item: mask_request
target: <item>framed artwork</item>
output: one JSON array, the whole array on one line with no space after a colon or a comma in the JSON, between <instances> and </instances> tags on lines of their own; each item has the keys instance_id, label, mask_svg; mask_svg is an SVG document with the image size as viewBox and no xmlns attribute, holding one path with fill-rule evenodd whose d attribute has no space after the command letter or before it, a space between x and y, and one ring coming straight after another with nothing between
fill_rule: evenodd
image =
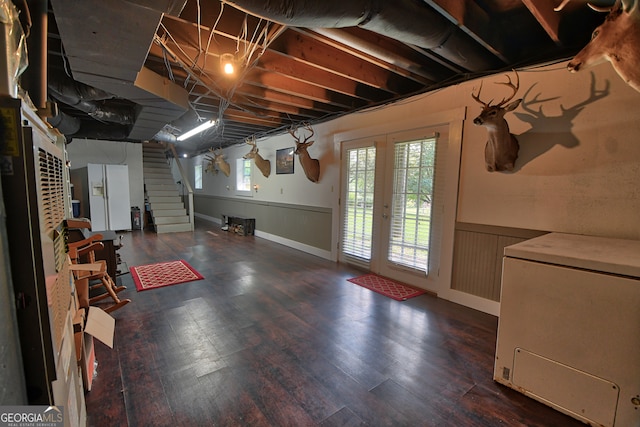
<instances>
[{"instance_id":1,"label":"framed artwork","mask_svg":"<svg viewBox=\"0 0 640 427\"><path fill-rule=\"evenodd\" d=\"M276 150L276 174L294 174L294 147Z\"/></svg>"}]
</instances>

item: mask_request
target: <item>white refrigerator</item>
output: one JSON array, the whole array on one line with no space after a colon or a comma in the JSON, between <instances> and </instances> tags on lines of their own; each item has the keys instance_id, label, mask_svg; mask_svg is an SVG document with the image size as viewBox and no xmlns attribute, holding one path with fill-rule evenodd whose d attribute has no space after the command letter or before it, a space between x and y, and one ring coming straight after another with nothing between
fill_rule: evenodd
<instances>
[{"instance_id":1,"label":"white refrigerator","mask_svg":"<svg viewBox=\"0 0 640 427\"><path fill-rule=\"evenodd\" d=\"M98 164L88 163L87 171L91 225L93 231L115 230L131 230L131 214L128 169L128 165Z\"/></svg>"}]
</instances>

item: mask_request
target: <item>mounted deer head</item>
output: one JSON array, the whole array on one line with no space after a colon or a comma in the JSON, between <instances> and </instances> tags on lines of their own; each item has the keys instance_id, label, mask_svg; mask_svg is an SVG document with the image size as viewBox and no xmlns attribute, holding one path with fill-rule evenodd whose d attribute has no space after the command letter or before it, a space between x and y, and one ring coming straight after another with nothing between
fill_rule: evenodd
<instances>
[{"instance_id":1,"label":"mounted deer head","mask_svg":"<svg viewBox=\"0 0 640 427\"><path fill-rule=\"evenodd\" d=\"M215 157L207 156L206 157L209 162L205 172L212 172L215 176L217 173L219 169L228 177L230 174L230 167L229 163L224 160L225 156L220 148L215 150L210 148L209 150Z\"/></svg>"},{"instance_id":2,"label":"mounted deer head","mask_svg":"<svg viewBox=\"0 0 640 427\"><path fill-rule=\"evenodd\" d=\"M259 153L259 149L257 147L256 138L257 137L253 136L245 140L246 143L252 146L251 151L243 156L244 159L253 159L256 167L260 170L264 177L269 177L271 170L271 164L269 160L265 160Z\"/></svg>"},{"instance_id":3,"label":"mounted deer head","mask_svg":"<svg viewBox=\"0 0 640 427\"><path fill-rule=\"evenodd\" d=\"M294 139L296 144L296 148L294 154L298 155L301 165L307 178L312 182L319 182L320 167L319 160L311 158L307 150L315 141L306 142L315 134L310 124L306 124L304 128L311 132L310 135L306 136L302 142L300 142L300 136L296 136L297 129L291 128L288 131Z\"/></svg>"},{"instance_id":4,"label":"mounted deer head","mask_svg":"<svg viewBox=\"0 0 640 427\"><path fill-rule=\"evenodd\" d=\"M603 23L593 31L591 40L567 65L569 71L576 72L588 67L608 60L621 78L636 91L640 91L640 15L637 1L623 1L617 0Z\"/></svg>"},{"instance_id":5,"label":"mounted deer head","mask_svg":"<svg viewBox=\"0 0 640 427\"><path fill-rule=\"evenodd\" d=\"M472 98L482 105L483 108L479 116L474 119L473 123L485 127L488 133L488 140L485 146L485 160L486 168L489 172L498 171L512 171L518 156L519 146L518 142L515 136L510 133L508 124L504 117L507 112L512 111L519 106L522 98L507 104L515 95L519 88L519 78L515 69L516 83L512 83L511 79L507 74L508 82L498 82L497 84L505 85L511 88L513 92L511 96L504 99L495 105L491 105L492 100L488 102L484 102L480 98L482 83L477 95L472 94Z\"/></svg>"}]
</instances>

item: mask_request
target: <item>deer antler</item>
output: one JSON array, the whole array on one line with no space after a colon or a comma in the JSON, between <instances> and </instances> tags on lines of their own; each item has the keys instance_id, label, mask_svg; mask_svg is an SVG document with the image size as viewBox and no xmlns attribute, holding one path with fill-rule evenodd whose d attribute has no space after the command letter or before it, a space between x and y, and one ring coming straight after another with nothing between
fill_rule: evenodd
<instances>
[{"instance_id":1,"label":"deer antler","mask_svg":"<svg viewBox=\"0 0 640 427\"><path fill-rule=\"evenodd\" d=\"M597 6L589 2L586 4L593 10L599 12L609 12L617 6L620 2L620 0L616 0L615 4L611 6L607 7ZM561 4L553 9L554 11L558 12L563 10L564 8L571 0L563 0ZM624 10L628 10L630 6L623 2L622 1Z\"/></svg>"},{"instance_id":2,"label":"deer antler","mask_svg":"<svg viewBox=\"0 0 640 427\"><path fill-rule=\"evenodd\" d=\"M482 105L483 105L484 108L490 107L488 106L491 104L492 100L486 103L480 99L480 95L482 88L482 81L477 95L471 94L472 98Z\"/></svg>"},{"instance_id":3,"label":"deer antler","mask_svg":"<svg viewBox=\"0 0 640 427\"><path fill-rule=\"evenodd\" d=\"M245 143L254 147L255 149L256 145L256 139L255 135L252 136L245 139Z\"/></svg>"},{"instance_id":4,"label":"deer antler","mask_svg":"<svg viewBox=\"0 0 640 427\"><path fill-rule=\"evenodd\" d=\"M505 98L495 106L501 107L502 106L509 101L514 98L519 88L519 77L517 71L514 70L514 71L516 78L516 84L514 85L511 80L510 76L508 74L507 77L508 81L506 82L496 82L496 84L501 84L509 87L512 88L513 92L511 96L507 98Z\"/></svg>"},{"instance_id":5,"label":"deer antler","mask_svg":"<svg viewBox=\"0 0 640 427\"><path fill-rule=\"evenodd\" d=\"M305 129L311 132L311 134L304 138L303 144L306 144L309 139L314 136L314 132L315 133L313 129L309 123L305 123L303 124Z\"/></svg>"},{"instance_id":6,"label":"deer antler","mask_svg":"<svg viewBox=\"0 0 640 427\"><path fill-rule=\"evenodd\" d=\"M287 129L288 133L293 137L296 142L299 142L300 137L295 135L296 129L292 125L291 127Z\"/></svg>"}]
</instances>

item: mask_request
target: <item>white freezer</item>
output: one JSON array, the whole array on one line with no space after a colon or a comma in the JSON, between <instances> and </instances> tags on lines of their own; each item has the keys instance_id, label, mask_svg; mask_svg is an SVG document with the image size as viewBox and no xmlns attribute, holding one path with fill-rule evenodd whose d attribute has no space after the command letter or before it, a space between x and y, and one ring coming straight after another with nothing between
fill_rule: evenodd
<instances>
[{"instance_id":1,"label":"white freezer","mask_svg":"<svg viewBox=\"0 0 640 427\"><path fill-rule=\"evenodd\" d=\"M494 380L517 390L562 412L591 425L634 427L640 426L640 241L552 233L507 247L504 252L501 303L494 373Z\"/></svg>"}]
</instances>

